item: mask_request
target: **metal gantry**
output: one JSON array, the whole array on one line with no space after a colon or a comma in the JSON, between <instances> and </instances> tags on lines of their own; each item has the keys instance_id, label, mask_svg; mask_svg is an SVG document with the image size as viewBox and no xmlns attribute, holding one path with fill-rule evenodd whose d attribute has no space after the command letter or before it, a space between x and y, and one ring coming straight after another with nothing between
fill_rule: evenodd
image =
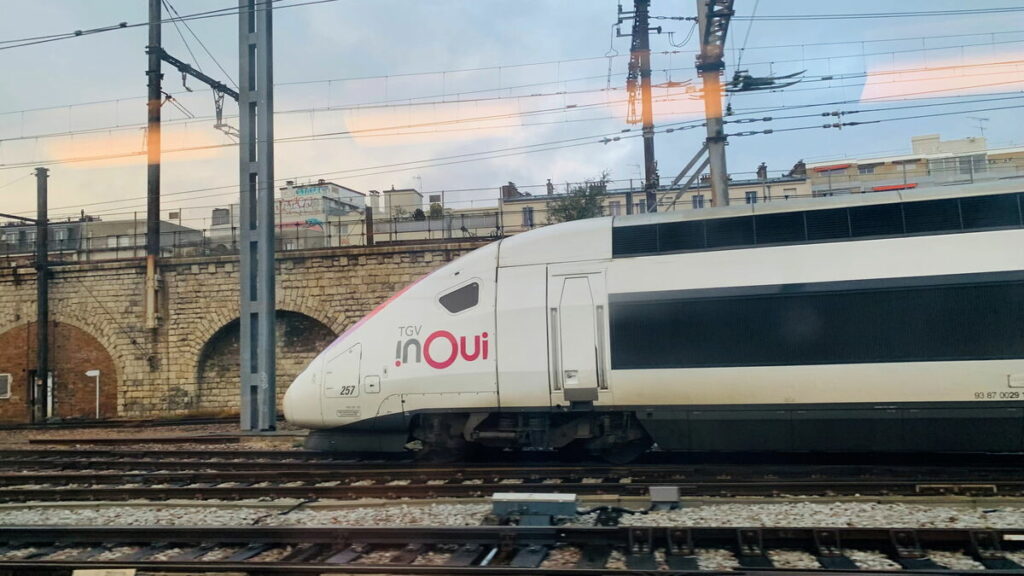
<instances>
[{"instance_id":1,"label":"metal gantry","mask_svg":"<svg viewBox=\"0 0 1024 576\"><path fill-rule=\"evenodd\" d=\"M276 338L275 315L273 100L272 6L270 0L239 0L240 207L240 288L241 426L242 430L263 431L275 430L276 424L275 342Z\"/></svg>"}]
</instances>

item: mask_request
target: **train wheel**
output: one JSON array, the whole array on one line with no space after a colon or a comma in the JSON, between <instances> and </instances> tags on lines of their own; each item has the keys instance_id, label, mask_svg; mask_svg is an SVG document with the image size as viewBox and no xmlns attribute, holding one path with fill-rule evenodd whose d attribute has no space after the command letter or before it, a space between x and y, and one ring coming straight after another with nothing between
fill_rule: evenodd
<instances>
[{"instance_id":1,"label":"train wheel","mask_svg":"<svg viewBox=\"0 0 1024 576\"><path fill-rule=\"evenodd\" d=\"M413 429L413 436L422 443L422 449L417 452L416 459L423 462L438 463L450 463L466 459L469 455L471 446L462 435L462 430L466 417L457 415L438 415L428 414L420 417L418 422Z\"/></svg>"},{"instance_id":2,"label":"train wheel","mask_svg":"<svg viewBox=\"0 0 1024 576\"><path fill-rule=\"evenodd\" d=\"M461 444L457 443L449 443L441 445L436 444L432 445L425 442L422 449L416 453L416 460L420 462L442 464L459 462L468 458L470 452L468 443L464 441Z\"/></svg>"}]
</instances>

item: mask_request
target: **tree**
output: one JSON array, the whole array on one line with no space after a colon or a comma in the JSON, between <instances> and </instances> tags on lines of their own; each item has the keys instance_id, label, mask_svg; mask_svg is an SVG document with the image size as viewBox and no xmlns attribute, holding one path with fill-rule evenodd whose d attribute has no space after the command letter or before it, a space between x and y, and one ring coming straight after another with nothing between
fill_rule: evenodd
<instances>
[{"instance_id":1,"label":"tree","mask_svg":"<svg viewBox=\"0 0 1024 576\"><path fill-rule=\"evenodd\" d=\"M422 221L426 220L426 216L424 212L421 208L416 208L412 214L413 220L418 221Z\"/></svg>"},{"instance_id":2,"label":"tree","mask_svg":"<svg viewBox=\"0 0 1024 576\"><path fill-rule=\"evenodd\" d=\"M434 219L441 219L444 215L444 210L441 204L436 202L430 204L429 209L429 218Z\"/></svg>"},{"instance_id":3,"label":"tree","mask_svg":"<svg viewBox=\"0 0 1024 576\"><path fill-rule=\"evenodd\" d=\"M598 180L587 180L583 183L571 187L568 193L563 196L555 198L548 204L548 213L547 218L549 223L556 223L601 216L603 215L603 208L602 203L607 191L608 173L604 172Z\"/></svg>"}]
</instances>

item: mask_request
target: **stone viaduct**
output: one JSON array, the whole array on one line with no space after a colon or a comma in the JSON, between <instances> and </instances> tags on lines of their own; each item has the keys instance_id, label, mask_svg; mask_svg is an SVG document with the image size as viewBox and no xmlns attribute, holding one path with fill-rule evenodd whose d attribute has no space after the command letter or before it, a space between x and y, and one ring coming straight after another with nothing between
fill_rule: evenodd
<instances>
[{"instance_id":1,"label":"stone viaduct","mask_svg":"<svg viewBox=\"0 0 1024 576\"><path fill-rule=\"evenodd\" d=\"M238 265L236 256L164 259L160 267L160 325L155 331L144 328L144 260L130 260L54 266L50 286L51 369L54 382L52 416L58 418L95 418L97 390L94 380L83 375L86 370L100 369L99 417L146 418L237 413L239 392L238 359ZM287 252L277 254L278 392L281 396L290 381L326 344L388 296L420 276L481 245L480 241L336 248ZM30 420L30 382L35 370L35 269L13 266L0 270L0 375L9 374L8 395L0 397L0 424L22 423Z\"/></svg>"}]
</instances>

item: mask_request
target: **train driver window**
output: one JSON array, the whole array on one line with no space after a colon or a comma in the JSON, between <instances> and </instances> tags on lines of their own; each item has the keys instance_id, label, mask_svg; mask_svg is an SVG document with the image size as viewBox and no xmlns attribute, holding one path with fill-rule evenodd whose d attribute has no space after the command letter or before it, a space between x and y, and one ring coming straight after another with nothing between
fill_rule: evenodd
<instances>
[{"instance_id":1,"label":"train driver window","mask_svg":"<svg viewBox=\"0 0 1024 576\"><path fill-rule=\"evenodd\" d=\"M478 303L479 297L479 285L476 281L465 285L443 295L438 299L441 305L453 315L473 307Z\"/></svg>"}]
</instances>

